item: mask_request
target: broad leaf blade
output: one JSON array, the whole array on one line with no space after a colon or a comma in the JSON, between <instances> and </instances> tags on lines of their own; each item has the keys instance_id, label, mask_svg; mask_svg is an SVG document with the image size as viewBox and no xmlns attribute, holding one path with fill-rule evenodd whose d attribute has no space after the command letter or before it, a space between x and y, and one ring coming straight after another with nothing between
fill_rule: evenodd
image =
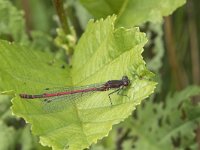
<instances>
[{"instance_id":1,"label":"broad leaf blade","mask_svg":"<svg viewBox=\"0 0 200 150\"><path fill-rule=\"evenodd\" d=\"M96 18L107 17L108 15L117 14L119 17L117 23L120 26L124 26L128 27L140 25L148 21L153 22L159 22L161 21L163 16L166 16L171 14L172 12L185 3L185 0L122 0L114 0L110 1L102 0L104 1L92 0L94 1L88 0L80 0L84 7Z\"/></svg>"},{"instance_id":2,"label":"broad leaf blade","mask_svg":"<svg viewBox=\"0 0 200 150\"><path fill-rule=\"evenodd\" d=\"M125 29L123 28L115 29L114 26L115 16L109 17L105 20L101 20L96 22L90 21L85 33L80 40L76 48L72 63L72 69L63 70L56 66L60 66L63 63L59 61L57 65L48 66L45 54L38 53L31 50L28 52L24 50L27 48L20 48L20 46L13 45L3 42L0 46L1 53L4 52L4 57L8 56L11 58L15 57L26 58L17 62L17 66L21 66L20 69L15 69L14 73L12 69L16 67L13 59L3 60L3 67L2 71L7 70L10 74L9 79L14 81L5 87L8 89L14 89L19 92L26 91L30 92L32 91L37 92L46 86L52 87L53 84L61 85L61 83L71 85L67 78L71 77L73 85L84 85L105 82L114 79L121 79L122 75L127 75L131 81L131 86L122 92L128 96L122 96L115 94L111 95L113 104L112 107L109 101L108 95L111 91L96 93L86 98L83 98L78 101L67 101L64 110L59 111L47 112L43 109L41 100L32 100L28 101L17 97L13 100L13 110L16 115L21 116L28 122L32 124L32 129L35 134L40 136L40 142L44 145L52 146L55 149L61 149L65 148L74 149L82 149L88 147L93 143L107 135L111 129L113 124L116 124L128 117L132 111L141 101L152 93L155 87L155 82L150 81L152 73L147 70L141 55L143 49L142 48L147 41L144 33L140 33L138 28ZM20 74L22 78L15 78L16 74ZM26 76L31 77L31 80L24 80ZM16 80L16 87L12 86L15 82ZM19 84L26 82L25 86ZM36 55L37 60L31 55ZM17 49L21 49L18 54ZM66 77L62 76L65 72ZM30 70L26 73L24 70ZM48 82L51 78L51 84ZM38 81L42 81L43 85ZM61 75L60 79L57 78ZM40 78L37 80L38 75Z\"/></svg>"},{"instance_id":3,"label":"broad leaf blade","mask_svg":"<svg viewBox=\"0 0 200 150\"><path fill-rule=\"evenodd\" d=\"M68 70L67 68L63 69L62 70L62 66L66 62L62 62L54 63L52 55L49 53L37 51L32 50L27 47L23 47L19 45L11 43L9 43L5 41L1 41L0 44L1 51L0 52L1 69L1 74L0 89L9 90L15 90L17 93L22 92L42 92L39 90L49 87L54 87L56 86L69 84L69 78L66 78Z\"/></svg>"}]
</instances>

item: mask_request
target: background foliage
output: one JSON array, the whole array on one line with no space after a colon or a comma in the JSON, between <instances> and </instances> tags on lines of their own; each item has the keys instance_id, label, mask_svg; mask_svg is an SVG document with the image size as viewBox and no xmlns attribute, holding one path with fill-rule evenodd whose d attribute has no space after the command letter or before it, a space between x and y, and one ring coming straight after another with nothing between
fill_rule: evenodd
<instances>
[{"instance_id":1,"label":"background foliage","mask_svg":"<svg viewBox=\"0 0 200 150\"><path fill-rule=\"evenodd\" d=\"M117 19L115 24L115 28L124 27L130 28L134 26L139 26L141 31L147 33L148 42L145 46L142 54L148 68L157 75L155 79L158 83L155 93L141 104L137 106L137 110L122 123L115 125L107 137L97 143L92 145L89 149L100 150L113 149L122 150L136 149L139 150L150 149L154 150L159 149L177 149L193 150L200 149L200 136L199 117L200 111L199 107L200 81L199 46L200 19L198 15L200 3L198 0L189 0L186 4L184 0L152 0L147 1L143 0L93 1L86 0L74 1L67 0L61 5L56 1L19 0L21 1L0 0L0 39L17 43L24 46L35 50L34 55L43 56L46 58L32 61L27 50L27 60L20 60L20 53L16 54L10 49L9 56L13 55L11 59L16 59L17 64L6 64L12 66L17 65L24 69L27 65L23 61L31 62L31 69L34 70L34 64L39 62L42 70L48 70L52 67L42 67L43 63L39 61L45 61L51 65L60 66L63 62L72 63L71 59L74 54L74 50L80 38L85 31L87 22L91 18L99 19L103 16L104 20L108 15L117 14ZM38 142L38 137L33 136L30 130L30 125L26 124L23 119L13 116L10 109L12 96L0 95L0 112L1 116L0 125L0 150L17 149L49 149L49 147L41 146ZM21 85L11 80L8 83L5 79L9 77L3 70L5 65L2 60L6 59L8 63L12 61L3 53L5 47L1 47L0 81L1 79L0 91L6 91L9 83L15 86L15 90L24 91L28 86L18 87ZM65 78L66 73L57 67L55 74L61 75L63 79L71 81ZM13 69L9 72L15 71L20 76L29 74L24 70L22 71ZM62 80L56 79L58 85L62 85ZM65 16L61 15L63 12L61 6L64 6ZM75 59L81 57L75 55ZM71 70L67 66L65 70ZM35 77L39 73L35 71ZM51 54L46 57L46 53ZM21 113L14 111L18 115ZM83 51L80 55L84 55ZM84 48L84 45L79 46ZM51 75L57 78L56 75ZM75 78L78 79L74 73Z\"/></svg>"}]
</instances>

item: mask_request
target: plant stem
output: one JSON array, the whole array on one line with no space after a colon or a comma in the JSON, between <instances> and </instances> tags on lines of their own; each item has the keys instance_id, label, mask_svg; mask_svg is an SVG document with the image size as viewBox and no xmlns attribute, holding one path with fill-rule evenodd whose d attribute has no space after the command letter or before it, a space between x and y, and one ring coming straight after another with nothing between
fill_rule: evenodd
<instances>
[{"instance_id":1,"label":"plant stem","mask_svg":"<svg viewBox=\"0 0 200 150\"><path fill-rule=\"evenodd\" d=\"M165 22L164 26L165 34L166 47L168 55L168 58L169 64L171 68L173 78L175 82L176 88L178 90L182 89L185 85L184 80L184 71L183 73L181 69L182 69L177 60L178 56L177 58L176 49L176 45L174 40L174 36L172 28L172 21L170 16L169 16L165 18Z\"/></svg>"},{"instance_id":2,"label":"plant stem","mask_svg":"<svg viewBox=\"0 0 200 150\"><path fill-rule=\"evenodd\" d=\"M193 83L199 85L200 81L200 67L199 62L200 64L199 57L199 50L198 43L197 28L195 19L195 15L193 3L192 1L188 1L187 6L188 22L189 33L190 39L189 37L190 41L191 56L192 66L192 71L193 79Z\"/></svg>"},{"instance_id":3,"label":"plant stem","mask_svg":"<svg viewBox=\"0 0 200 150\"><path fill-rule=\"evenodd\" d=\"M32 40L32 37L30 31L31 33L32 27L31 18L31 14L30 9L31 11L30 6L30 2L25 0L23 0L21 1L22 7L25 13L24 14L26 28L26 32L30 40Z\"/></svg>"},{"instance_id":4,"label":"plant stem","mask_svg":"<svg viewBox=\"0 0 200 150\"><path fill-rule=\"evenodd\" d=\"M64 32L67 34L70 34L70 30L67 20L67 15L65 13L63 5L63 1L61 0L53 0L57 13L62 27Z\"/></svg>"}]
</instances>

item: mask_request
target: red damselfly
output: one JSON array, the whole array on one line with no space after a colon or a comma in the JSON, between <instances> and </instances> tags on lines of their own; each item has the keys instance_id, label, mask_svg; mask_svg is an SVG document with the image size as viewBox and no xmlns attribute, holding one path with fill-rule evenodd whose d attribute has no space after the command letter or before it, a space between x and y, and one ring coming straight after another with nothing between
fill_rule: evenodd
<instances>
[{"instance_id":1,"label":"red damselfly","mask_svg":"<svg viewBox=\"0 0 200 150\"><path fill-rule=\"evenodd\" d=\"M72 87L62 88L55 90L45 92L42 94L33 95L31 94L20 94L19 96L24 99L34 99L43 98L45 102L50 103L48 102L57 101L64 98L64 99L69 100L74 98L78 99L78 98L93 92L101 92L111 90L115 90L108 94L108 96L111 104L112 106L112 103L110 95L116 93L116 91L119 95L120 90L121 90L129 86L130 85L130 81L127 76L123 76L121 80L110 80L104 83L95 84L83 86L77 87ZM123 95L121 96L125 96L127 95Z\"/></svg>"}]
</instances>

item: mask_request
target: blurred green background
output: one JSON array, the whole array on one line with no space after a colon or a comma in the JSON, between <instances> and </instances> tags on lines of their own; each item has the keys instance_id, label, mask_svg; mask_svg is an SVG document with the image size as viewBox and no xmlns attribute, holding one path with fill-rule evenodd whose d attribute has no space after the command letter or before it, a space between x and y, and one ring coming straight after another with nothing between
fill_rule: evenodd
<instances>
[{"instance_id":1,"label":"blurred green background","mask_svg":"<svg viewBox=\"0 0 200 150\"><path fill-rule=\"evenodd\" d=\"M135 149L138 150L157 149L161 148L166 149L195 150L200 149L200 132L199 119L200 111L199 106L200 94L200 53L200 37L198 33L200 33L200 0L189 0L182 6L172 13L172 15L163 17L163 21L145 21L140 24L124 24L125 27L139 26L141 31L146 33L149 40L144 49L143 56L148 68L156 74L155 80L158 82L157 89L153 95L142 103L132 115L122 123L114 127L109 136L100 141L96 144L91 146L90 149L97 150L108 150L112 149L123 150ZM105 13L100 16L92 11L90 6L87 7L87 1L74 1L72 0L64 1L63 5L66 17L62 22L62 17L59 18L58 8L55 3L57 1L21 0L0 0L0 38L9 41L14 41L42 51L52 51L57 59L65 59L69 62L68 58L74 53L69 50L74 48L75 44L83 33L89 19L93 18L98 19L107 16L110 12ZM50 149L42 146L38 143L38 138L31 134L30 127L23 119L13 116L10 109L11 103L11 97L1 95L0 98L0 150L17 150ZM68 31L64 21L70 22L69 26L73 26L76 33L76 38L72 40L66 39L63 33ZM63 27L64 32L57 29ZM124 26L119 22L118 26ZM119 4L124 1L118 1Z\"/></svg>"}]
</instances>

